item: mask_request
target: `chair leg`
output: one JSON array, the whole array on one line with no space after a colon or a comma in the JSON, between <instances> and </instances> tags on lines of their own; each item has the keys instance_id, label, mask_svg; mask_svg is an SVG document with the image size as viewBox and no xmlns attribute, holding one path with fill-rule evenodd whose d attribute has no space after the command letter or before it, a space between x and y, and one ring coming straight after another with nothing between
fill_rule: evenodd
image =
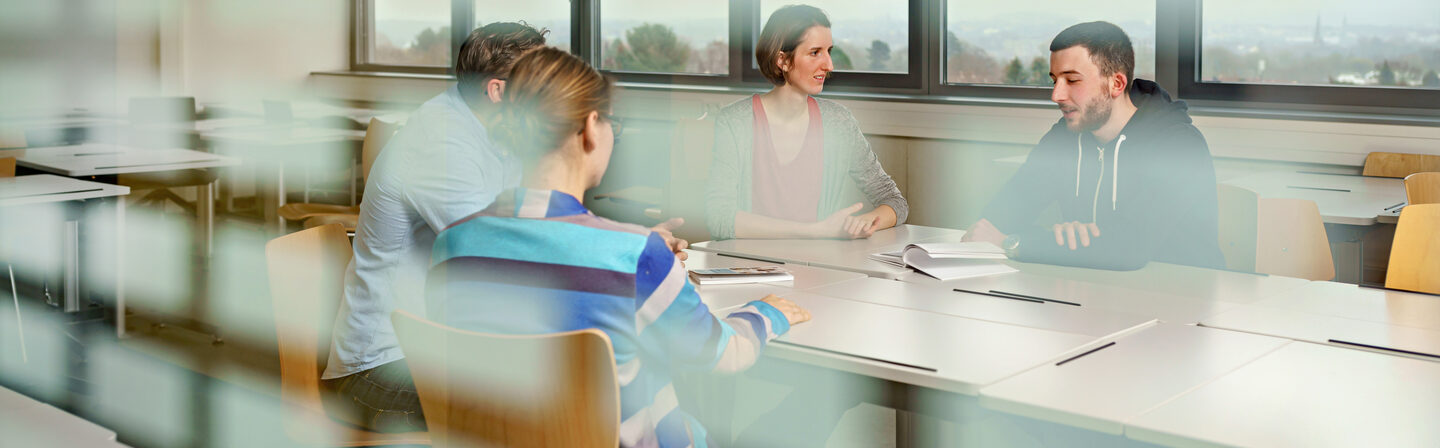
<instances>
[{"instance_id":1,"label":"chair leg","mask_svg":"<svg viewBox=\"0 0 1440 448\"><path fill-rule=\"evenodd\" d=\"M13 271L13 266L7 264L7 268L9 272L11 292L16 314L18 338L20 343L22 358L22 363L28 364L28 355L24 336L23 325L23 321L18 300L18 292Z\"/></svg>"}]
</instances>

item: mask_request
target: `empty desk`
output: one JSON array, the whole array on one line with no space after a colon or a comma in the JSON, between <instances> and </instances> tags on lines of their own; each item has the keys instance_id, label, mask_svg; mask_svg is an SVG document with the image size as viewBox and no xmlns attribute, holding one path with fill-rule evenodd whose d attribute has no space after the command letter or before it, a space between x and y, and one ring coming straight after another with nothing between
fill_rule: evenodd
<instances>
[{"instance_id":1,"label":"empty desk","mask_svg":"<svg viewBox=\"0 0 1440 448\"><path fill-rule=\"evenodd\" d=\"M351 166L357 160L361 144L365 136L365 131L292 126L266 127L252 128L227 128L201 133L201 138L209 142L216 153L233 154L257 162L258 166L266 166L269 174L261 181L270 185L270 191L259 194L264 220L274 233L281 233L284 228L284 219L278 213L278 209L286 203L285 166L294 163L314 164L332 157L345 160Z\"/></svg>"},{"instance_id":2,"label":"empty desk","mask_svg":"<svg viewBox=\"0 0 1440 448\"><path fill-rule=\"evenodd\" d=\"M1097 309L1087 309L1061 304L1032 302L984 296L959 292L937 286L872 278L863 278L809 290L814 293L833 297L975 319L1048 330L1102 337L1115 334L1155 322L1152 318L1135 314Z\"/></svg>"},{"instance_id":3,"label":"empty desk","mask_svg":"<svg viewBox=\"0 0 1440 448\"><path fill-rule=\"evenodd\" d=\"M6 219L0 219L0 227L6 227L15 223L4 223L9 219L25 220L30 218L13 212L15 208L31 205L72 201L83 201L112 198L115 209L114 235L110 237L115 249L115 259L104 263L114 263L115 275L114 297L117 309L117 334L123 337L125 323L123 277L123 261L125 247L123 235L125 210L124 201L117 197L129 194L130 188L122 186L81 180L47 174L0 178L0 208L7 209ZM66 218L62 248L44 247L37 250L55 250L61 253L64 290L62 291L63 309L67 312L76 312L82 309L81 286L81 255L80 233L86 230L80 217L73 215ZM15 237L14 233L0 232L0 237ZM14 247L7 242L0 247ZM34 238L22 234L21 238Z\"/></svg>"},{"instance_id":4,"label":"empty desk","mask_svg":"<svg viewBox=\"0 0 1440 448\"><path fill-rule=\"evenodd\" d=\"M1397 222L1399 210L1389 208L1405 203L1406 197L1402 179L1371 177L1346 174L1329 174L1289 171L1256 174L1223 182L1254 191L1261 198L1280 198L1303 199L1315 202L1323 219L1327 223L1363 226Z\"/></svg>"},{"instance_id":5,"label":"empty desk","mask_svg":"<svg viewBox=\"0 0 1440 448\"><path fill-rule=\"evenodd\" d=\"M1309 280L1289 277L1237 272L1157 262L1150 262L1143 268L1132 271L1112 271L1026 263L1011 263L1025 272L1145 291L1158 292L1173 296L1209 301L1220 301L1244 304L1288 294L1308 284Z\"/></svg>"},{"instance_id":6,"label":"empty desk","mask_svg":"<svg viewBox=\"0 0 1440 448\"><path fill-rule=\"evenodd\" d=\"M1440 374L1440 363L1304 343L1291 343L1133 419L1126 427L1127 437L1147 442L1180 446L1333 447L1434 447L1440 434Z\"/></svg>"},{"instance_id":7,"label":"empty desk","mask_svg":"<svg viewBox=\"0 0 1440 448\"><path fill-rule=\"evenodd\" d=\"M121 446L116 441L116 433L89 421L4 387L0 387L0 446L31 447L49 446L82 447L102 447Z\"/></svg>"},{"instance_id":8,"label":"empty desk","mask_svg":"<svg viewBox=\"0 0 1440 448\"><path fill-rule=\"evenodd\" d=\"M1123 434L1125 423L1151 409L1290 343L1283 339L1176 324L1158 324L1114 339L1097 341L1095 351L1079 357L1048 363L982 389L980 403L985 407L1024 416L1117 435Z\"/></svg>"},{"instance_id":9,"label":"empty desk","mask_svg":"<svg viewBox=\"0 0 1440 448\"><path fill-rule=\"evenodd\" d=\"M1017 272L941 282L931 277L912 272L901 276L901 281L912 282L946 288L955 288L984 293L995 291L1025 295L1047 300L1070 302L1075 306L1127 313L1172 323L1187 324L1194 323L1239 305L1228 302L1195 299L1163 293L1095 283L1049 275L1032 273L1024 264L1015 263L1022 271Z\"/></svg>"}]
</instances>

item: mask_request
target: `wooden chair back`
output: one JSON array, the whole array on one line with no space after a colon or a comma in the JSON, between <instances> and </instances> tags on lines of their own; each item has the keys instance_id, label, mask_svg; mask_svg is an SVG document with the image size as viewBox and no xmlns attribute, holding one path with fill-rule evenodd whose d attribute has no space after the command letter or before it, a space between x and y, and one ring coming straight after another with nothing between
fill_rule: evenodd
<instances>
[{"instance_id":1,"label":"wooden chair back","mask_svg":"<svg viewBox=\"0 0 1440 448\"><path fill-rule=\"evenodd\" d=\"M1404 177L1404 183L1408 204L1425 204L1440 203L1440 172L1419 172Z\"/></svg>"},{"instance_id":2,"label":"wooden chair back","mask_svg":"<svg viewBox=\"0 0 1440 448\"><path fill-rule=\"evenodd\" d=\"M373 117L369 122L364 140L362 144L361 177L362 184L367 179L374 162L383 148L393 136L398 128L397 124L384 121Z\"/></svg>"},{"instance_id":3,"label":"wooden chair back","mask_svg":"<svg viewBox=\"0 0 1440 448\"><path fill-rule=\"evenodd\" d=\"M1386 288L1407 290L1435 294L1440 294L1440 204L1407 205L1402 211L1396 229L1390 255L1385 283Z\"/></svg>"},{"instance_id":4,"label":"wooden chair back","mask_svg":"<svg viewBox=\"0 0 1440 448\"><path fill-rule=\"evenodd\" d=\"M372 446L398 444L426 444L429 440L425 433L380 434L339 424L326 416L321 394L320 376L328 353L334 319L343 294L344 274L352 255L350 244L342 225L330 224L273 239L265 245L265 254L280 357L280 395L286 409L286 433L298 441L333 446Z\"/></svg>"},{"instance_id":5,"label":"wooden chair back","mask_svg":"<svg viewBox=\"0 0 1440 448\"><path fill-rule=\"evenodd\" d=\"M1248 272L1256 271L1258 195L1254 192L1241 187L1220 183L1217 188L1219 208L1218 212L1219 236L1219 243L1227 269Z\"/></svg>"},{"instance_id":6,"label":"wooden chair back","mask_svg":"<svg viewBox=\"0 0 1440 448\"><path fill-rule=\"evenodd\" d=\"M9 178L15 176L16 168L16 158L12 157L0 157L0 178Z\"/></svg>"},{"instance_id":7,"label":"wooden chair back","mask_svg":"<svg viewBox=\"0 0 1440 448\"><path fill-rule=\"evenodd\" d=\"M680 217L685 219L685 224L673 233L692 242L711 240L706 223L706 198L709 173L716 131L714 113L708 113L700 119L681 119L677 121L671 144L671 155L670 180L663 208L666 219Z\"/></svg>"},{"instance_id":8,"label":"wooden chair back","mask_svg":"<svg viewBox=\"0 0 1440 448\"><path fill-rule=\"evenodd\" d=\"M1398 178L1403 178L1413 173L1429 171L1440 171L1440 156L1434 155L1381 152L1372 152L1367 155L1362 174L1366 176Z\"/></svg>"},{"instance_id":9,"label":"wooden chair back","mask_svg":"<svg viewBox=\"0 0 1440 448\"><path fill-rule=\"evenodd\" d=\"M1297 199L1260 198L1257 203L1255 272L1316 280L1332 280L1335 275L1334 265L1327 235L1317 206L1313 201Z\"/></svg>"},{"instance_id":10,"label":"wooden chair back","mask_svg":"<svg viewBox=\"0 0 1440 448\"><path fill-rule=\"evenodd\" d=\"M461 330L428 321L399 309L392 314L392 321L410 368L434 447L485 446L525 447L616 447L619 442L619 392L611 343L603 331L592 329L541 335L494 335Z\"/></svg>"}]
</instances>

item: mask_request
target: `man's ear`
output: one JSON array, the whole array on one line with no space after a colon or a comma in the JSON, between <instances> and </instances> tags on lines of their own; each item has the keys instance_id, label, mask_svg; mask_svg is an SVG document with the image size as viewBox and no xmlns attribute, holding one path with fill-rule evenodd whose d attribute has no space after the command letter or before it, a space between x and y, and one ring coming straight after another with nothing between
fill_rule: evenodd
<instances>
[{"instance_id":1,"label":"man's ear","mask_svg":"<svg viewBox=\"0 0 1440 448\"><path fill-rule=\"evenodd\" d=\"M1117 73L1111 77L1111 95L1113 99L1125 95L1131 82L1124 73Z\"/></svg>"},{"instance_id":2,"label":"man's ear","mask_svg":"<svg viewBox=\"0 0 1440 448\"><path fill-rule=\"evenodd\" d=\"M506 80L496 79L492 78L486 82L485 89L486 94L492 103L500 103L502 100L506 84Z\"/></svg>"}]
</instances>

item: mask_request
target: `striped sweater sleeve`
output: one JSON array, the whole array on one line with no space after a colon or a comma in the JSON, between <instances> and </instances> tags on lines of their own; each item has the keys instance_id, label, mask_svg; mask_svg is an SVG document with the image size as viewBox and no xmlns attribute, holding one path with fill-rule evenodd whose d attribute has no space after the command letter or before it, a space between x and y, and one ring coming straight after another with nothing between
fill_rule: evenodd
<instances>
[{"instance_id":1,"label":"striped sweater sleeve","mask_svg":"<svg viewBox=\"0 0 1440 448\"><path fill-rule=\"evenodd\" d=\"M636 273L637 293L636 332L641 340L652 346L661 348L672 364L681 367L722 372L742 371L754 363L766 343L789 330L789 322L779 310L762 301L753 301L722 319L713 316L688 279L687 273L659 235L651 233L640 257Z\"/></svg>"}]
</instances>

